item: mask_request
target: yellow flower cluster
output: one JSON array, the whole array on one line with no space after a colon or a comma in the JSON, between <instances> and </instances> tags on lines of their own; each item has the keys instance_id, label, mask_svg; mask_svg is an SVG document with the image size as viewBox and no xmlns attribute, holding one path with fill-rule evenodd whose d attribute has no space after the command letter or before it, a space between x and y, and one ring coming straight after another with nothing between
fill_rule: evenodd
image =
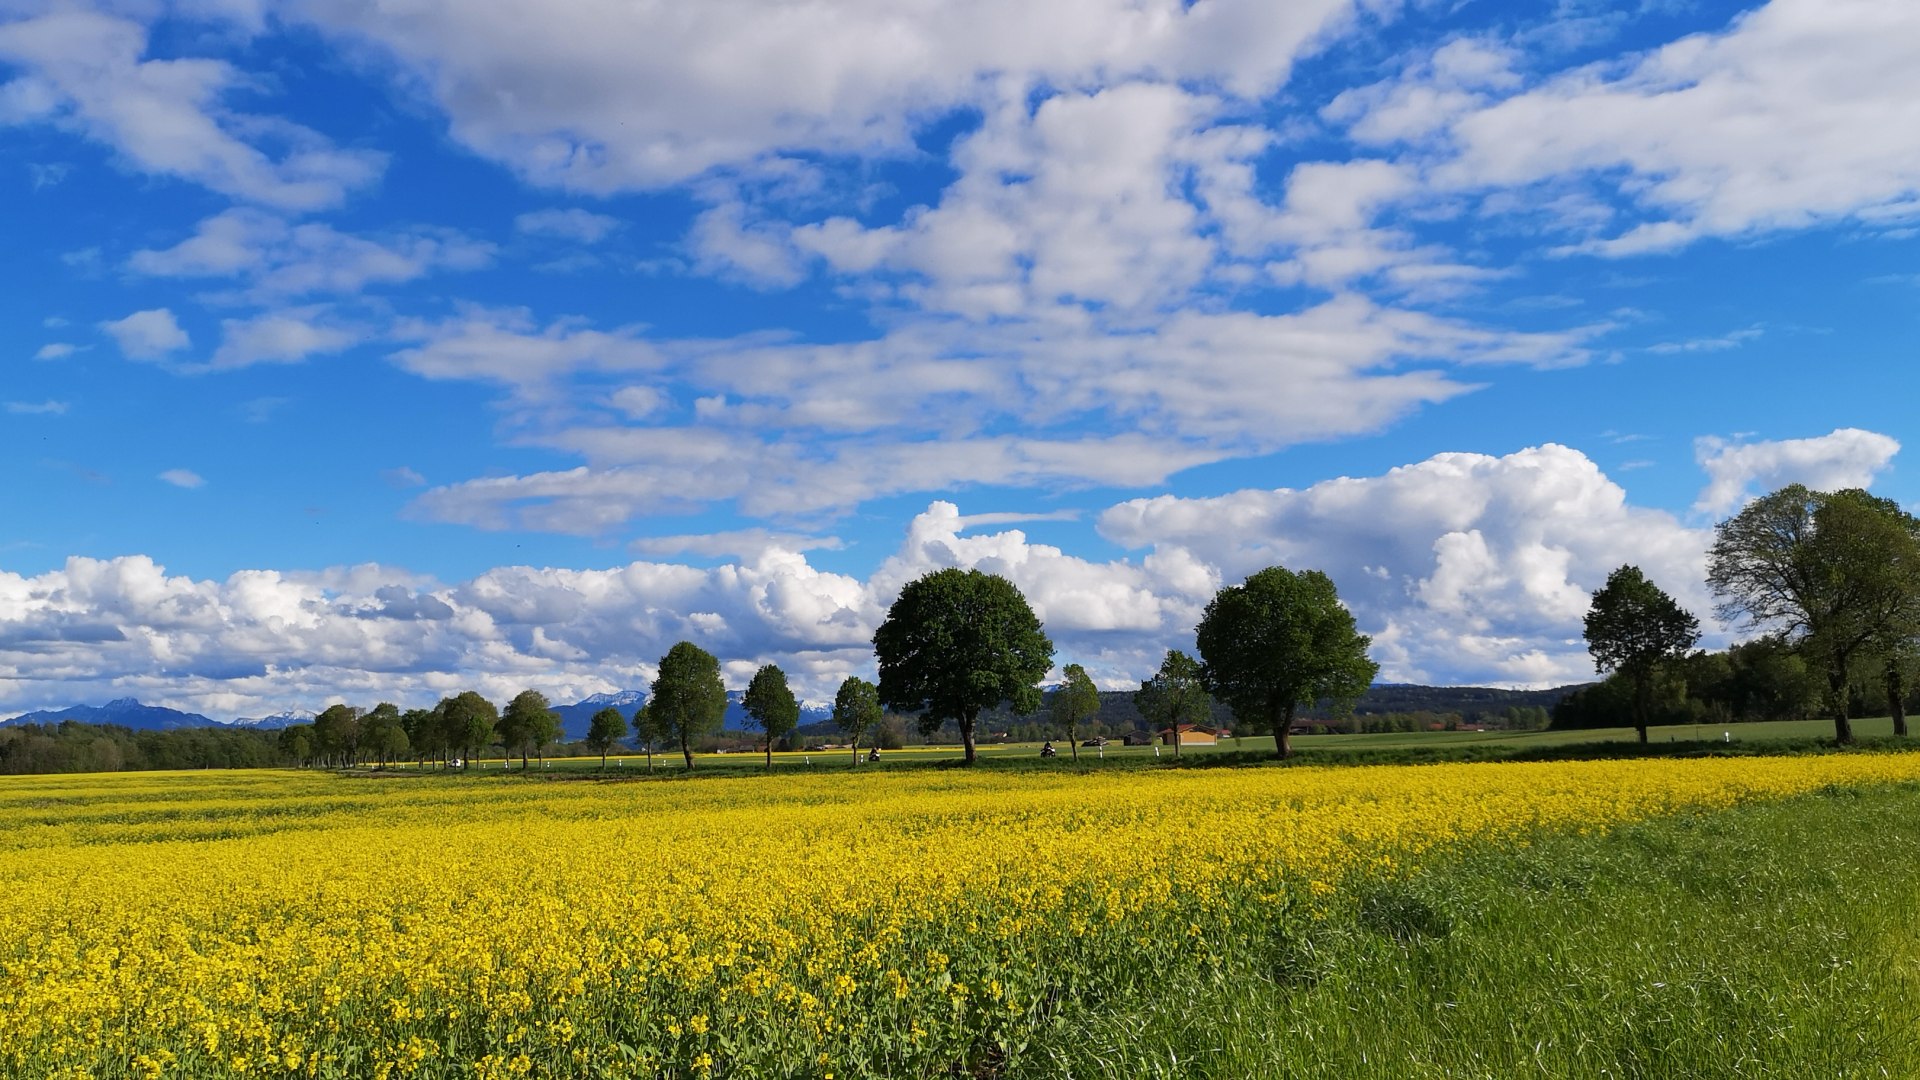
<instances>
[{"instance_id":1,"label":"yellow flower cluster","mask_svg":"<svg viewBox=\"0 0 1920 1080\"><path fill-rule=\"evenodd\" d=\"M268 772L10 778L0 782L0 1075L11 1077L383 1077L921 1075L1011 1052L1065 1000L1123 992L1163 969L1322 902L1347 876L1385 872L1434 846L1469 838L1522 839L1536 829L1591 829L1680 809L1792 794L1822 786L1920 780L1920 754L1769 759L1070 773L908 772L633 783L558 783L454 777L367 780Z\"/></svg>"}]
</instances>

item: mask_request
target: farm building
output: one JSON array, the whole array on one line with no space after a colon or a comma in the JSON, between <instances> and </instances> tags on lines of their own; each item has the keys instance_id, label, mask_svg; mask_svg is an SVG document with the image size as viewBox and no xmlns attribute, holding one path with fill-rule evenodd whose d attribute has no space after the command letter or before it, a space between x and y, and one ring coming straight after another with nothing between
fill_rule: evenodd
<instances>
[{"instance_id":1,"label":"farm building","mask_svg":"<svg viewBox=\"0 0 1920 1080\"><path fill-rule=\"evenodd\" d=\"M1217 744L1218 736L1214 731L1182 723L1179 727L1179 743L1184 746L1204 746ZM1171 746L1175 742L1173 729L1163 729L1160 733L1162 744Z\"/></svg>"}]
</instances>

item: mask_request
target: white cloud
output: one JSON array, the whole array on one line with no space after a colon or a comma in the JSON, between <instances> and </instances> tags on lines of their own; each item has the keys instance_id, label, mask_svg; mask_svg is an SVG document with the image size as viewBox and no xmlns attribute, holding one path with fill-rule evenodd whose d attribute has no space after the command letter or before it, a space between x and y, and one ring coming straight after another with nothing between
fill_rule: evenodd
<instances>
[{"instance_id":1,"label":"white cloud","mask_svg":"<svg viewBox=\"0 0 1920 1080\"><path fill-rule=\"evenodd\" d=\"M1322 570L1332 577L1363 631L1374 635L1374 654L1387 681L1535 684L1573 681L1593 677L1580 626L1592 593L1618 565L1633 563L1703 618L1710 609L1704 586L1705 530L1689 528L1669 514L1630 506L1624 492L1579 451L1550 444L1508 455L1445 454L1374 477L1332 479L1302 490L1244 491L1214 498L1161 497L1122 503L1100 517L1101 533L1116 542L1207 565L1228 582L1268 565Z\"/></svg>"},{"instance_id":2,"label":"white cloud","mask_svg":"<svg viewBox=\"0 0 1920 1080\"><path fill-rule=\"evenodd\" d=\"M114 338L124 356L138 360L158 360L191 345L189 336L179 325L170 309L160 308L136 312L118 320L102 323L100 328Z\"/></svg>"},{"instance_id":3,"label":"white cloud","mask_svg":"<svg viewBox=\"0 0 1920 1080\"><path fill-rule=\"evenodd\" d=\"M555 208L521 214L516 217L515 226L518 231L530 235L572 241L587 245L595 244L604 239L622 224L617 218L576 208Z\"/></svg>"},{"instance_id":4,"label":"white cloud","mask_svg":"<svg viewBox=\"0 0 1920 1080\"><path fill-rule=\"evenodd\" d=\"M487 381L512 387L524 395L536 395L561 378L583 372L626 372L659 369L665 361L653 345L642 339L638 328L626 327L609 332L590 329L573 320L560 320L540 328L526 310L490 310L473 308L456 317L438 322L406 320L394 328L395 339L420 343L395 353L392 359L403 368L425 378Z\"/></svg>"},{"instance_id":5,"label":"white cloud","mask_svg":"<svg viewBox=\"0 0 1920 1080\"><path fill-rule=\"evenodd\" d=\"M662 18L654 6L571 0L542 5L538 18L506 0L423 0L402 11L357 0L311 0L305 14L333 33L372 43L392 56L404 73L426 85L450 118L452 137L482 154L505 162L536 183L592 192L669 186L717 169L753 169L782 154L901 155L913 152L912 131L926 117L1022 94L1025 87L1081 88L1140 76L1216 85L1237 98L1260 98L1284 81L1295 59L1352 12L1348 0L1221 0L1191 5L1174 0L1067 0L1061 3L841 0L796 6L755 0L709 0Z\"/></svg>"},{"instance_id":6,"label":"white cloud","mask_svg":"<svg viewBox=\"0 0 1920 1080\"><path fill-rule=\"evenodd\" d=\"M4 403L5 411L12 415L65 415L69 410L69 403L60 401L48 400L40 403L11 401Z\"/></svg>"},{"instance_id":7,"label":"white cloud","mask_svg":"<svg viewBox=\"0 0 1920 1080\"><path fill-rule=\"evenodd\" d=\"M193 235L170 248L137 250L126 262L132 272L155 277L241 277L250 282L239 298L254 302L319 293L357 294L369 286L405 283L439 270L475 270L491 263L494 247L450 230L419 228L374 239L343 233L320 223L293 223L278 215L247 208L231 209L199 222Z\"/></svg>"},{"instance_id":8,"label":"white cloud","mask_svg":"<svg viewBox=\"0 0 1920 1080\"><path fill-rule=\"evenodd\" d=\"M50 343L43 346L34 353L33 359L37 361L52 361L65 359L80 351L78 346L66 343Z\"/></svg>"},{"instance_id":9,"label":"white cloud","mask_svg":"<svg viewBox=\"0 0 1920 1080\"><path fill-rule=\"evenodd\" d=\"M177 468L166 470L158 474L158 478L164 482L174 486L186 489L196 489L205 485L205 479L191 470Z\"/></svg>"},{"instance_id":10,"label":"white cloud","mask_svg":"<svg viewBox=\"0 0 1920 1080\"><path fill-rule=\"evenodd\" d=\"M239 199L292 210L309 210L338 204L352 191L374 182L385 165L382 155L340 148L313 131L280 119L230 112L224 100L253 83L227 62L200 58L145 60L147 32L140 24L103 13L80 10L58 10L0 25L0 58L22 72L0 88L0 123L49 122L77 131L114 149L126 163L141 171L184 179ZM269 143L281 148L276 159L254 143Z\"/></svg>"},{"instance_id":11,"label":"white cloud","mask_svg":"<svg viewBox=\"0 0 1920 1080\"><path fill-rule=\"evenodd\" d=\"M1579 626L1591 593L1617 565L1634 563L1696 613L1708 611L1703 582L1707 531L1626 503L1625 493L1579 452L1549 445L1500 457L1449 453L1378 476L1332 480L1301 490L1247 490L1212 498L1163 497L1121 503L1100 516L1101 533L1124 547L1149 549L1142 558L1086 559L1029 539L1021 530L975 531L1003 515L967 515L943 500L912 519L898 549L865 580L817 569L800 549L821 541L752 531L646 540L644 546L742 558L706 568L646 560L599 571L504 566L452 586L387 566L365 565L304 574L252 569L219 581L170 576L148 558L69 559L63 568L31 577L0 572L0 707L20 708L133 694L186 707L257 716L339 698L421 704L470 686L500 701L531 685L564 702L592 692L644 686L658 657L683 637L717 653L738 685L768 660L786 667L803 696L823 700L847 673L871 673L871 634L904 583L939 567L973 567L1007 576L1024 592L1056 644L1058 662L1081 661L1106 687L1136 686L1168 647L1191 647L1193 627L1216 589L1268 564L1327 571L1374 644L1387 680L1538 685L1592 677Z\"/></svg>"},{"instance_id":12,"label":"white cloud","mask_svg":"<svg viewBox=\"0 0 1920 1080\"><path fill-rule=\"evenodd\" d=\"M710 557L726 555L736 555L751 560L770 550L797 553L812 550L837 550L845 545L839 538L769 530L763 527L710 533L644 537L629 542L629 549L640 554L659 556L687 554Z\"/></svg>"},{"instance_id":13,"label":"white cloud","mask_svg":"<svg viewBox=\"0 0 1920 1080\"><path fill-rule=\"evenodd\" d=\"M1449 129L1460 155L1434 174L1444 184L1473 187L1522 187L1562 177L1614 177L1620 194L1647 215L1640 224L1616 235L1594 238L1576 249L1613 256L1674 249L1701 237L1734 237L1849 219L1875 226L1920 218L1920 66L1913 63L1913 43L1920 34L1920 6L1884 0L1774 0L1737 17L1726 31L1685 37L1625 64L1582 68L1458 118Z\"/></svg>"},{"instance_id":14,"label":"white cloud","mask_svg":"<svg viewBox=\"0 0 1920 1080\"><path fill-rule=\"evenodd\" d=\"M1694 504L1694 509L1721 515L1736 509L1749 498L1798 482L1812 489L1825 491L1868 486L1891 462L1901 443L1887 435L1846 427L1818 437L1773 441L1739 442L1708 435L1695 440L1695 455L1710 480Z\"/></svg>"},{"instance_id":15,"label":"white cloud","mask_svg":"<svg viewBox=\"0 0 1920 1080\"><path fill-rule=\"evenodd\" d=\"M311 307L266 313L242 320L222 320L223 339L207 366L214 370L234 369L265 363L299 363L314 355L340 352L361 340L362 334L352 329L328 324L325 308Z\"/></svg>"}]
</instances>

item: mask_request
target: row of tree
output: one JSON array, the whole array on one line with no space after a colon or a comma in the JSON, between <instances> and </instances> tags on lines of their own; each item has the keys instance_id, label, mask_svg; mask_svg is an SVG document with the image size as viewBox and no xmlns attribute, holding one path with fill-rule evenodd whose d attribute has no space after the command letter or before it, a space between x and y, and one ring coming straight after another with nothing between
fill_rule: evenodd
<instances>
[{"instance_id":1,"label":"row of tree","mask_svg":"<svg viewBox=\"0 0 1920 1080\"><path fill-rule=\"evenodd\" d=\"M1216 698L1233 711L1237 724L1270 732L1281 757L1291 752L1289 733L1300 710L1328 700L1349 703L1365 691L1378 669L1365 652L1371 640L1360 634L1324 573L1271 567L1217 593L1195 632L1198 657L1173 649L1132 698L1147 723L1173 731L1176 754L1181 726L1207 724ZM1043 701L1041 682L1053 666L1054 648L1024 596L1006 578L976 570L947 569L927 574L904 587L874 636L878 684L850 675L836 692L831 716L859 756L859 747L882 723L888 709L913 716L928 736L950 723L957 728L967 765L977 761L976 725L982 713L1008 704L1017 715L1037 714ZM495 744L520 755L523 767L560 736L559 720L542 694L528 689L501 711L472 691L446 698L430 709L401 710L385 702L365 712L342 703L328 707L312 724L291 726L282 734L282 748L291 758L349 765L406 760L447 762L458 753L471 758ZM663 655L645 701L630 718L611 706L591 717L586 743L602 755L629 737L651 757L655 745L675 746L692 769L697 742L719 729L729 703L716 657L685 640ZM744 696L743 706L763 736L769 769L773 744L794 732L801 711L783 670L770 663L757 670ZM1051 719L1065 728L1077 759L1079 727L1099 711L1100 694L1081 664L1069 664L1052 698Z\"/></svg>"},{"instance_id":2,"label":"row of tree","mask_svg":"<svg viewBox=\"0 0 1920 1080\"><path fill-rule=\"evenodd\" d=\"M1722 621L1763 636L1724 654L1693 654L1700 635L1698 620L1633 566L1623 566L1594 594L1584 632L1597 666L1612 678L1561 703L1555 723L1579 727L1624 703L1642 742L1666 705L1678 700L1718 703L1735 715L1778 715L1805 708L1811 698L1833 719L1838 743L1853 741L1851 724L1863 675L1880 681L1896 735L1904 735L1908 675L1920 653L1920 521L1892 501L1855 489L1818 493L1796 483L1759 498L1716 527L1708 558L1707 581Z\"/></svg>"}]
</instances>

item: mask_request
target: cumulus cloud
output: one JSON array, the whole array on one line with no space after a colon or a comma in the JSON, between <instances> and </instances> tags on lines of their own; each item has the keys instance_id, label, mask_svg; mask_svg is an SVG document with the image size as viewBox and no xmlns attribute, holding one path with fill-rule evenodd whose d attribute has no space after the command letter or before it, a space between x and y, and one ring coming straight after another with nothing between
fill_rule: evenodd
<instances>
[{"instance_id":1,"label":"cumulus cloud","mask_svg":"<svg viewBox=\"0 0 1920 1080\"><path fill-rule=\"evenodd\" d=\"M1697 614L1711 610L1704 584L1706 534L1663 512L1631 507L1623 490L1579 451L1551 444L1506 455L1445 454L1374 477L1332 479L1301 490L1244 491L1208 499L1167 496L1121 503L1100 517L1101 534L1128 547L1151 547L1156 555L1192 560L1231 582L1267 565L1322 569L1333 578L1364 632L1373 634L1383 679L1391 681L1544 684L1591 678L1593 670L1580 634L1590 595L1618 565L1633 563Z\"/></svg>"},{"instance_id":2,"label":"cumulus cloud","mask_svg":"<svg viewBox=\"0 0 1920 1080\"><path fill-rule=\"evenodd\" d=\"M336 353L358 342L363 335L352 329L330 323L324 307L309 307L268 313L241 320L222 320L223 339L207 366L213 370L235 369L265 363L299 363L314 355Z\"/></svg>"},{"instance_id":3,"label":"cumulus cloud","mask_svg":"<svg viewBox=\"0 0 1920 1080\"><path fill-rule=\"evenodd\" d=\"M1735 441L1708 435L1695 440L1695 457L1710 479L1694 504L1694 509L1719 515L1733 511L1749 499L1795 482L1822 491L1868 486L1890 464L1901 444L1890 436L1855 428L1843 428L1818 437L1772 441Z\"/></svg>"},{"instance_id":4,"label":"cumulus cloud","mask_svg":"<svg viewBox=\"0 0 1920 1080\"><path fill-rule=\"evenodd\" d=\"M141 24L107 13L64 8L0 25L0 58L21 72L10 82L0 85L0 123L45 122L72 129L113 149L124 161L140 171L180 178L243 200L297 211L333 206L377 178L385 165L382 155L339 148L317 133L282 119L232 112L225 102L235 92L254 84L225 61L197 58L145 59L149 36ZM278 157L269 155L258 143L280 146Z\"/></svg>"},{"instance_id":5,"label":"cumulus cloud","mask_svg":"<svg viewBox=\"0 0 1920 1080\"><path fill-rule=\"evenodd\" d=\"M170 309L160 308L136 312L121 319L102 323L100 327L114 339L125 356L136 360L159 360L190 345L190 339L185 330L181 328Z\"/></svg>"},{"instance_id":6,"label":"cumulus cloud","mask_svg":"<svg viewBox=\"0 0 1920 1080\"><path fill-rule=\"evenodd\" d=\"M1445 454L1377 476L1331 480L1304 489L1246 490L1211 498L1164 497L1123 502L1099 516L1100 533L1138 555L1092 560L1031 539L1000 515L964 515L956 504L937 500L910 522L898 548L865 579L818 569L801 549L827 544L750 531L642 542L647 549L740 557L708 567L644 560L599 571L505 566L453 585L377 564L303 574L248 570L216 582L169 575L148 558L69 559L63 568L32 577L0 572L0 707L24 708L133 693L185 707L254 716L340 698L422 703L469 686L502 700L531 685L559 700L647 684L656 661L676 640L691 639L719 655L737 686L762 662L780 662L805 697L824 701L847 673L872 673L871 635L904 584L932 570L962 566L1005 575L1023 590L1058 647L1058 662L1082 662L1106 687L1136 686L1169 647L1191 647L1193 628L1215 590L1267 565L1322 569L1334 579L1390 680L1543 685L1592 677L1580 627L1591 594L1619 564L1634 563L1696 613L1709 611L1703 583L1708 531L1628 503L1624 492L1578 451L1550 444L1505 455Z\"/></svg>"},{"instance_id":7,"label":"cumulus cloud","mask_svg":"<svg viewBox=\"0 0 1920 1080\"><path fill-rule=\"evenodd\" d=\"M79 347L68 343L50 343L43 346L34 353L33 359L37 361L52 361L65 359L80 351Z\"/></svg>"}]
</instances>

